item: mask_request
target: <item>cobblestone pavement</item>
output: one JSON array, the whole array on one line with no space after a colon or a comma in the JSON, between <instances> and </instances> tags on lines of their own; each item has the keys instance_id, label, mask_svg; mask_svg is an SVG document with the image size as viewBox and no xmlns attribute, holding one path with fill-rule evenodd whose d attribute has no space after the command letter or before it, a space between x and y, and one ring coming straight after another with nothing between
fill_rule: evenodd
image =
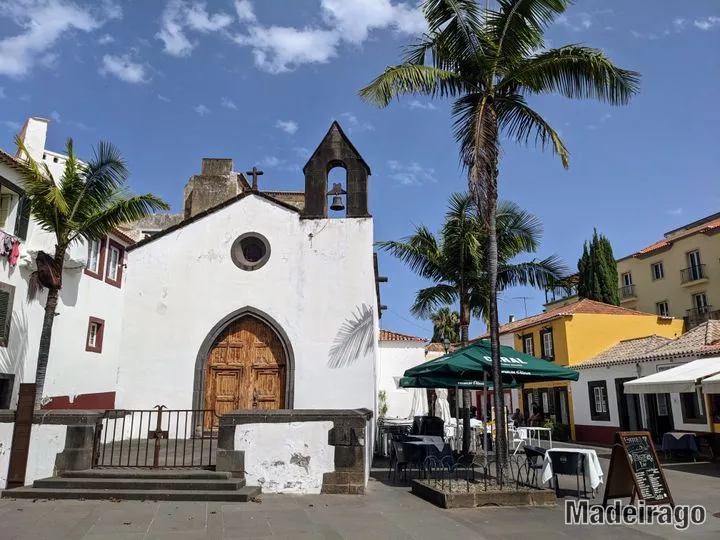
<instances>
[{"instance_id":1,"label":"cobblestone pavement","mask_svg":"<svg viewBox=\"0 0 720 540\"><path fill-rule=\"evenodd\" d=\"M680 504L703 504L709 512L705 525L681 533L665 525L623 527L567 526L563 524L563 505L547 508L495 508L444 510L435 507L411 495L407 486L395 486L384 483L385 473L377 471L366 496L313 495L301 496L264 495L260 503L233 504L176 502L30 501L0 499L0 540L22 539L123 540L175 539L179 540L262 539L277 538L298 539L366 539L373 540L396 539L460 540L469 539L606 539L610 537L629 539L689 538L700 540L720 539L720 518L710 514L720 513L720 464L667 465L666 475L676 502ZM607 470L608 461L601 455L602 467ZM567 487L574 486L574 480L568 478Z\"/></svg>"}]
</instances>

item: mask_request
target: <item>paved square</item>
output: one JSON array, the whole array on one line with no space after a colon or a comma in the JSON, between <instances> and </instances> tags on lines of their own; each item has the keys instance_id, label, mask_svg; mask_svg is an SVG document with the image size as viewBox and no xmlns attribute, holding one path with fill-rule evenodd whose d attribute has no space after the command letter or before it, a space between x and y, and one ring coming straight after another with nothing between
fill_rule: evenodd
<instances>
[{"instance_id":1,"label":"paved square","mask_svg":"<svg viewBox=\"0 0 720 540\"><path fill-rule=\"evenodd\" d=\"M669 464L665 470L676 504L703 504L708 510L707 523L684 532L674 530L671 526L597 527L564 526L562 504L552 508L490 508L442 510L411 495L407 486L388 485L385 481L387 471L375 470L367 496L298 496L264 495L260 503L228 504L218 503L164 502L46 501L0 500L0 540L164 540L285 539L308 540L383 540L390 539L415 540L516 539L520 540L603 539L610 537L626 539L670 539L717 540L720 536L720 514L720 464ZM598 449L603 469L607 472L609 450ZM561 486L572 488L575 480L567 479Z\"/></svg>"}]
</instances>

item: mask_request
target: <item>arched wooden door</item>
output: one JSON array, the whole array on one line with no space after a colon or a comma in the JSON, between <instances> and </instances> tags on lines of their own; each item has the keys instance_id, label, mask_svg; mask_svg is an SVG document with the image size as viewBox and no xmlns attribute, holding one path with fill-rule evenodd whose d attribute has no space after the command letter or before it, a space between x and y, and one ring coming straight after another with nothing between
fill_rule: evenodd
<instances>
[{"instance_id":1,"label":"arched wooden door","mask_svg":"<svg viewBox=\"0 0 720 540\"><path fill-rule=\"evenodd\" d=\"M286 359L283 346L277 334L267 325L255 317L245 316L230 324L217 339L208 356L205 390L205 409L215 410L218 416L237 409L279 409L285 407Z\"/></svg>"}]
</instances>

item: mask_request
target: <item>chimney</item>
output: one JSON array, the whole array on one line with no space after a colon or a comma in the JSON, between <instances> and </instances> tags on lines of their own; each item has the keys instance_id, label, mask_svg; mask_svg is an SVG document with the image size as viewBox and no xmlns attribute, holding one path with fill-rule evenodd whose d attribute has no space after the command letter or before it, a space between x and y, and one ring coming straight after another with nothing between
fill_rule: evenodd
<instances>
[{"instance_id":1,"label":"chimney","mask_svg":"<svg viewBox=\"0 0 720 540\"><path fill-rule=\"evenodd\" d=\"M201 174L191 177L184 190L184 217L187 219L216 206L236 196L243 191L239 179L239 175L233 171L233 159L203 158L202 163Z\"/></svg>"},{"instance_id":2,"label":"chimney","mask_svg":"<svg viewBox=\"0 0 720 540\"><path fill-rule=\"evenodd\" d=\"M515 316L513 315L509 315L508 322L508 323L512 323L515 322Z\"/></svg>"},{"instance_id":3,"label":"chimney","mask_svg":"<svg viewBox=\"0 0 720 540\"><path fill-rule=\"evenodd\" d=\"M37 161L41 161L44 153L49 120L37 117L29 117L18 135L25 145L31 157ZM17 158L24 159L18 148L16 154Z\"/></svg>"}]
</instances>

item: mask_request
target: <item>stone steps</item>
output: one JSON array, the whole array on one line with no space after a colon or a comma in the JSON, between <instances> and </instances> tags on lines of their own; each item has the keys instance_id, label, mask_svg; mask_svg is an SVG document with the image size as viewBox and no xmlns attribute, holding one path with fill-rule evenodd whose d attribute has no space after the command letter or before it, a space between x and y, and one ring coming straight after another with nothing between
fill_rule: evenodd
<instances>
[{"instance_id":1,"label":"stone steps","mask_svg":"<svg viewBox=\"0 0 720 540\"><path fill-rule=\"evenodd\" d=\"M114 489L110 490L94 489L58 489L26 487L2 491L2 498L29 499L47 499L124 500L173 501L205 501L234 502L249 502L261 493L260 487L250 487L246 486L234 491L228 491L214 490L210 491L192 490L134 490Z\"/></svg>"},{"instance_id":2,"label":"stone steps","mask_svg":"<svg viewBox=\"0 0 720 540\"><path fill-rule=\"evenodd\" d=\"M260 488L246 486L244 478L232 477L230 473L202 470L95 469L91 470L63 472L60 476L36 480L33 485L15 489L2 491L2 498L45 499L105 499L183 501L212 501L247 502L260 494Z\"/></svg>"}]
</instances>

